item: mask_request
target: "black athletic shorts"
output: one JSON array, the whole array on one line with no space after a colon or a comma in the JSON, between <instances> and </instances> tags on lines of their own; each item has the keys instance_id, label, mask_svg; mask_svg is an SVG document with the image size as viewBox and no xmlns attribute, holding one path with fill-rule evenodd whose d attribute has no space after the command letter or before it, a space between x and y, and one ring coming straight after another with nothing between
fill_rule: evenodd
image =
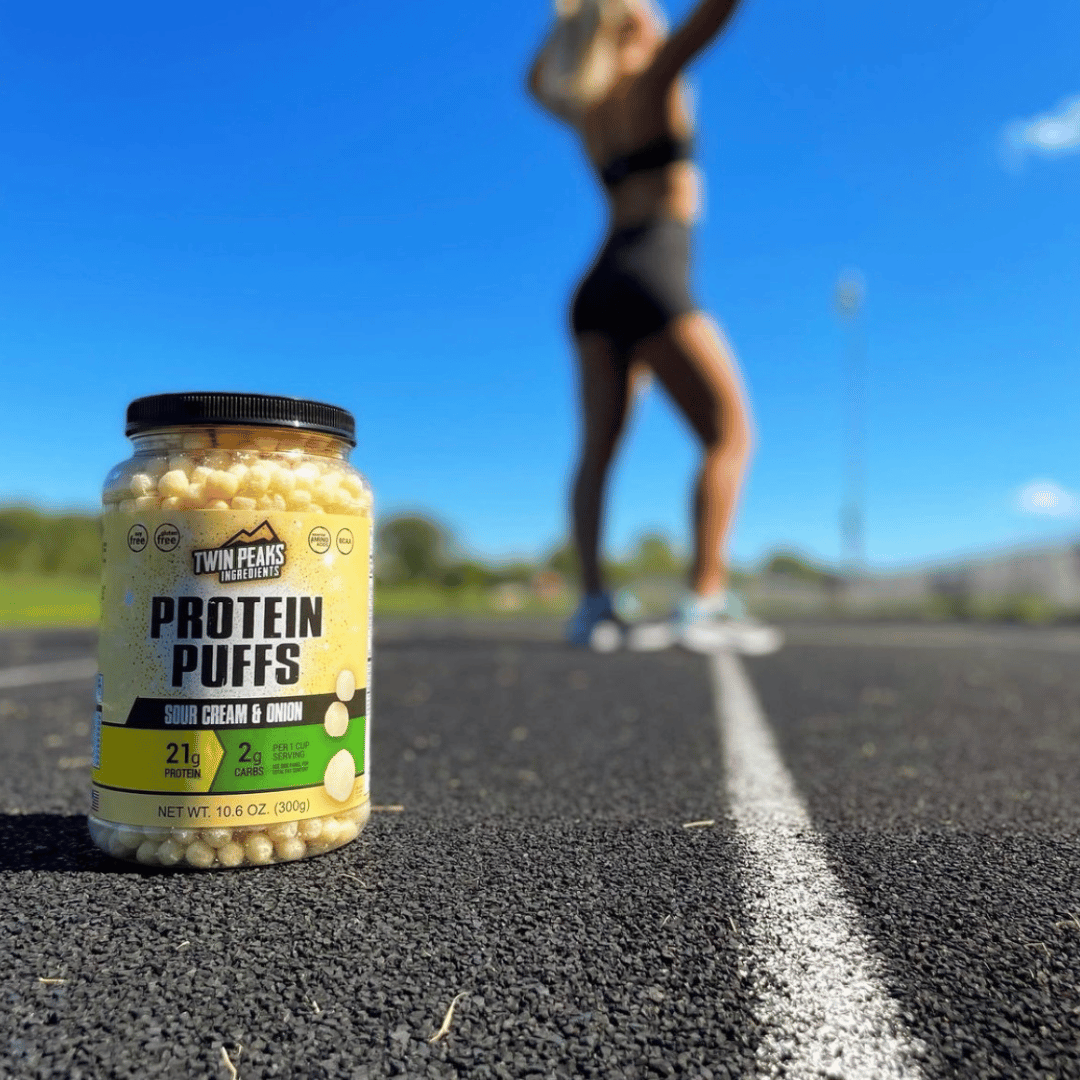
<instances>
[{"instance_id":1,"label":"black athletic shorts","mask_svg":"<svg viewBox=\"0 0 1080 1080\"><path fill-rule=\"evenodd\" d=\"M600 332L612 340L621 358L625 360L634 344L663 328L674 318L698 308L689 291L689 226L671 219L658 219L638 226L617 231L611 235L588 274L576 291L571 308L571 322L575 333Z\"/></svg>"}]
</instances>

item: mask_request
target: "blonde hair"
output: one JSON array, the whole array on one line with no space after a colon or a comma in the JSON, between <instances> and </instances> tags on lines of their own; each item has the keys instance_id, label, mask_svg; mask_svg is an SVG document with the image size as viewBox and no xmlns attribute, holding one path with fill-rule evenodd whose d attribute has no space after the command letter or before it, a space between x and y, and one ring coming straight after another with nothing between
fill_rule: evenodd
<instances>
[{"instance_id":1,"label":"blonde hair","mask_svg":"<svg viewBox=\"0 0 1080 1080\"><path fill-rule=\"evenodd\" d=\"M668 26L666 17L656 0L555 0L555 10L559 18L572 18L582 14L585 8L592 7L597 10L602 21L609 25L636 11L648 12L665 32Z\"/></svg>"},{"instance_id":2,"label":"blonde hair","mask_svg":"<svg viewBox=\"0 0 1080 1080\"><path fill-rule=\"evenodd\" d=\"M611 30L626 16L639 11L651 16L665 32L668 22L654 0L554 0L559 21L552 39L546 82L548 94L578 109L601 98L611 86L616 70L616 48L609 34L601 33L602 29Z\"/></svg>"}]
</instances>

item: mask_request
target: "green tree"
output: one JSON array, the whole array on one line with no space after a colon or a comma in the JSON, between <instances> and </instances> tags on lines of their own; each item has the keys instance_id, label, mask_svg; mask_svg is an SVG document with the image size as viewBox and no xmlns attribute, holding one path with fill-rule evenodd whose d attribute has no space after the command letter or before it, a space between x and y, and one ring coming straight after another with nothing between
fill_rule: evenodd
<instances>
[{"instance_id":1,"label":"green tree","mask_svg":"<svg viewBox=\"0 0 1080 1080\"><path fill-rule=\"evenodd\" d=\"M836 575L796 554L789 552L776 552L766 563L763 569L765 573L784 576L794 580L816 585L826 585L835 579Z\"/></svg>"},{"instance_id":2,"label":"green tree","mask_svg":"<svg viewBox=\"0 0 1080 1080\"><path fill-rule=\"evenodd\" d=\"M449 533L438 523L420 514L412 513L393 516L378 526L376 541L376 566L379 579L388 583L396 583L422 581L435 582L440 580L450 560L451 540Z\"/></svg>"},{"instance_id":3,"label":"green tree","mask_svg":"<svg viewBox=\"0 0 1080 1080\"><path fill-rule=\"evenodd\" d=\"M667 538L661 533L654 532L645 534L641 537L629 562L629 569L635 577L669 577L681 575L685 567L684 561L677 556Z\"/></svg>"},{"instance_id":4,"label":"green tree","mask_svg":"<svg viewBox=\"0 0 1080 1080\"><path fill-rule=\"evenodd\" d=\"M100 572L100 529L98 515L88 514L54 515L34 508L13 506L0 509L0 569L45 574L65 574L92 577Z\"/></svg>"},{"instance_id":5,"label":"green tree","mask_svg":"<svg viewBox=\"0 0 1080 1080\"><path fill-rule=\"evenodd\" d=\"M524 585L529 584L535 575L537 568L534 564L519 559L500 564L492 568L494 577L498 583L514 583Z\"/></svg>"},{"instance_id":6,"label":"green tree","mask_svg":"<svg viewBox=\"0 0 1080 1080\"><path fill-rule=\"evenodd\" d=\"M579 575L579 563L576 549L570 540L566 540L546 557L544 564L547 568L559 573L569 580L577 582Z\"/></svg>"},{"instance_id":7,"label":"green tree","mask_svg":"<svg viewBox=\"0 0 1080 1080\"><path fill-rule=\"evenodd\" d=\"M491 568L478 561L465 559L451 563L443 572L441 580L446 587L452 589L480 589L487 588L497 583L499 577Z\"/></svg>"}]
</instances>

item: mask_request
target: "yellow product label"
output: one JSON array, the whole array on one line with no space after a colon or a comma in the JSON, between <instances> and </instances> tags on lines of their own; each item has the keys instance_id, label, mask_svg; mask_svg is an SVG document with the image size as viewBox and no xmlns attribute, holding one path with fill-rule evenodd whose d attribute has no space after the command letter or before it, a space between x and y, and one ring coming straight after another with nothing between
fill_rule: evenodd
<instances>
[{"instance_id":1,"label":"yellow product label","mask_svg":"<svg viewBox=\"0 0 1080 1080\"><path fill-rule=\"evenodd\" d=\"M91 813L105 820L142 827L260 825L326 815L352 809L368 798L371 559L371 514L337 515L278 512L152 511L143 514L107 513L104 517L103 585L97 709L94 720Z\"/></svg>"}]
</instances>

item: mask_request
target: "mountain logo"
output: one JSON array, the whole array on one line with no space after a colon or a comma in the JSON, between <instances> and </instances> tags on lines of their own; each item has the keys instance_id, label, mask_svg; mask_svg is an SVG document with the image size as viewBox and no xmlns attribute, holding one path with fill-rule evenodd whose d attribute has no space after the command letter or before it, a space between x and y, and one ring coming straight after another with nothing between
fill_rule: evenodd
<instances>
[{"instance_id":1,"label":"mountain logo","mask_svg":"<svg viewBox=\"0 0 1080 1080\"><path fill-rule=\"evenodd\" d=\"M254 530L242 530L223 542L221 547L230 547L258 543L279 543L279 538L267 521L265 521Z\"/></svg>"},{"instance_id":2,"label":"mountain logo","mask_svg":"<svg viewBox=\"0 0 1080 1080\"><path fill-rule=\"evenodd\" d=\"M193 550L193 570L196 575L217 574L220 583L227 583L279 578L286 561L286 545L277 535L267 520L252 530L241 530L214 548Z\"/></svg>"}]
</instances>

